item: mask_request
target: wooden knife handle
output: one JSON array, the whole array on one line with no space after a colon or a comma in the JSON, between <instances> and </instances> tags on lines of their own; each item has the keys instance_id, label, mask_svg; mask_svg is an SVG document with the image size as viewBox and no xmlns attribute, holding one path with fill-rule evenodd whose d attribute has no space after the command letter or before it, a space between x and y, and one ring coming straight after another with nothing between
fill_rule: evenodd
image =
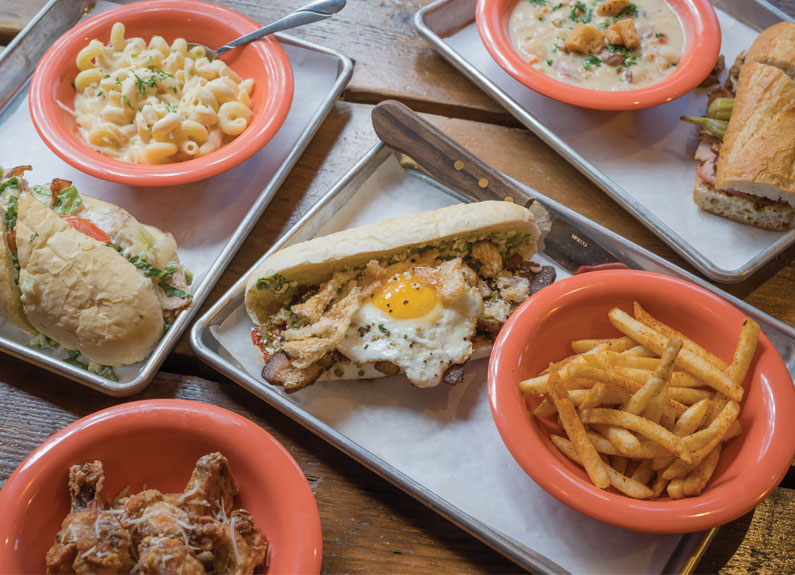
<instances>
[{"instance_id":1,"label":"wooden knife handle","mask_svg":"<svg viewBox=\"0 0 795 575\"><path fill-rule=\"evenodd\" d=\"M388 100L377 105L372 112L372 121L375 131L379 138L392 148L414 159L436 180L454 190L465 190L478 199L483 200L511 197L522 204L528 198L517 198L515 187L499 172L490 167L406 106L396 101Z\"/></svg>"}]
</instances>

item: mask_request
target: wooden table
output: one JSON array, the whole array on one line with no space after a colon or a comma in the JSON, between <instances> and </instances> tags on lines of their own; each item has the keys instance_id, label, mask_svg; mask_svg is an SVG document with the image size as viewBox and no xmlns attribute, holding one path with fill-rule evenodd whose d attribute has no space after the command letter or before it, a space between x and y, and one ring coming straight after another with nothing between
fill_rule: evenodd
<instances>
[{"instance_id":1,"label":"wooden table","mask_svg":"<svg viewBox=\"0 0 795 575\"><path fill-rule=\"evenodd\" d=\"M679 265L689 268L678 256L448 64L415 32L411 19L426 0L349 0L345 11L336 18L295 31L294 35L341 50L357 63L351 83L208 299L213 302L306 210L377 141L369 122L373 104L394 97L420 112L486 162ZM441 517L195 359L184 336L147 390L127 400L110 398L12 358L0 356L0 482L4 482L25 457L46 438L74 420L108 406L145 398L185 398L215 404L240 413L261 425L285 445L301 466L315 491L323 528L323 572L481 573L521 571L514 564ZM792 469L780 486L756 510L721 528L696 570L700 573L795 573L795 474ZM795 326L795 250L789 250L747 281L725 289L784 322ZM32 17L45 0L4 0L0 5L0 44L5 44ZM306 0L229 0L220 2L264 23L302 4ZM780 7L795 15L795 0L775 0Z\"/></svg>"}]
</instances>

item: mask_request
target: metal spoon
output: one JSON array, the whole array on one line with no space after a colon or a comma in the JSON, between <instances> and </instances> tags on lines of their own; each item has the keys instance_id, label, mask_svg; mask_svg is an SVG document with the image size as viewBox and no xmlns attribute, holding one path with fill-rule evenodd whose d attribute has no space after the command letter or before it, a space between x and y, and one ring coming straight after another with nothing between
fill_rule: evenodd
<instances>
[{"instance_id":1,"label":"metal spoon","mask_svg":"<svg viewBox=\"0 0 795 575\"><path fill-rule=\"evenodd\" d=\"M211 49L201 43L188 43L188 49L195 47L205 48L207 60L212 61L220 55L236 47L267 35L326 19L341 10L346 4L346 0L317 0L296 10L284 17L260 29L245 35L215 50Z\"/></svg>"}]
</instances>

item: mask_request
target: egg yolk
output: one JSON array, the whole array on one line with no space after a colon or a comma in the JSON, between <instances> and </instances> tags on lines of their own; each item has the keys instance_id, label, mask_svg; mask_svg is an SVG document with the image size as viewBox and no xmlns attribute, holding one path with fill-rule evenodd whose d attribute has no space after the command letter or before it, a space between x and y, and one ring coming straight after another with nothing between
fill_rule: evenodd
<instances>
[{"instance_id":1,"label":"egg yolk","mask_svg":"<svg viewBox=\"0 0 795 575\"><path fill-rule=\"evenodd\" d=\"M373 305L391 317L399 319L410 319L424 316L432 310L436 303L436 296L434 290L410 278L402 276L390 280L373 295Z\"/></svg>"}]
</instances>

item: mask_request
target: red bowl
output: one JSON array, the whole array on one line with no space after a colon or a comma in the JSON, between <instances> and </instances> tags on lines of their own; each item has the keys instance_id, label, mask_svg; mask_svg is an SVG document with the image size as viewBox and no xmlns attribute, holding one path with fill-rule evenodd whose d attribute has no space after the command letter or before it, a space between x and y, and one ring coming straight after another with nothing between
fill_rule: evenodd
<instances>
[{"instance_id":1,"label":"red bowl","mask_svg":"<svg viewBox=\"0 0 795 575\"><path fill-rule=\"evenodd\" d=\"M601 490L592 485L582 468L565 457L549 440L550 433L562 434L553 419L533 416L519 388L519 381L538 375L551 361L558 361L571 354L571 339L616 337L621 335L610 323L606 313L615 306L632 314L632 304L636 299L654 316L676 329L725 360L731 361L744 314L716 295L683 280L648 272L617 270L577 275L552 284L521 305L505 324L495 344L489 367L488 387L493 417L505 444L524 471L547 492L571 507L598 520L631 530L656 533L681 533L703 530L732 521L754 508L775 488L790 467L795 450L792 422L795 418L795 388L786 366L767 337L762 333L747 382L739 419L744 432L727 442L716 471L701 496L679 499L635 500L621 494Z\"/></svg>"},{"instance_id":2,"label":"red bowl","mask_svg":"<svg viewBox=\"0 0 795 575\"><path fill-rule=\"evenodd\" d=\"M99 459L103 462L106 477L104 495L111 497L128 485L136 492L145 486L165 492L183 491L199 456L219 450L229 461L233 477L240 490L239 504L253 514L257 526L271 543L270 560L266 573L320 573L322 538L319 515L312 491L301 469L285 449L266 431L243 417L226 410L198 402L179 400L149 400L123 404L97 412L73 423L46 440L13 472L0 493L0 573L44 573L44 558L71 506L67 487L69 466Z\"/></svg>"},{"instance_id":3,"label":"red bowl","mask_svg":"<svg viewBox=\"0 0 795 575\"><path fill-rule=\"evenodd\" d=\"M476 15L477 28L483 43L494 60L514 78L529 88L546 96L576 106L600 110L635 110L666 103L681 96L697 87L707 76L713 68L719 56L721 40L720 24L709 0L666 0L677 14L684 29L685 37L684 53L675 71L656 84L633 90L610 92L582 88L556 80L536 69L522 59L511 44L509 30L510 17L516 4L521 0L478 0Z\"/></svg>"},{"instance_id":4,"label":"red bowl","mask_svg":"<svg viewBox=\"0 0 795 575\"><path fill-rule=\"evenodd\" d=\"M262 148L277 132L287 116L293 98L293 78L290 63L280 44L273 37L257 40L221 56L225 63L243 78L253 78L255 83L252 95L252 121L245 131L220 149L197 159L165 165L132 164L108 157L90 148L80 134L73 116L58 106L57 100L72 108L76 91L71 85L78 72L75 61L77 53L95 37L108 44L113 22L124 22L126 37L142 37L148 39L155 35L161 35L170 43L178 37L216 47L261 27L258 23L232 10L211 4L190 0L153 0L121 6L101 13L84 21L57 40L44 55L34 73L29 92L29 102L32 120L43 141L63 160L81 171L102 179L135 186L153 187L188 183L210 177L237 165Z\"/></svg>"}]
</instances>

